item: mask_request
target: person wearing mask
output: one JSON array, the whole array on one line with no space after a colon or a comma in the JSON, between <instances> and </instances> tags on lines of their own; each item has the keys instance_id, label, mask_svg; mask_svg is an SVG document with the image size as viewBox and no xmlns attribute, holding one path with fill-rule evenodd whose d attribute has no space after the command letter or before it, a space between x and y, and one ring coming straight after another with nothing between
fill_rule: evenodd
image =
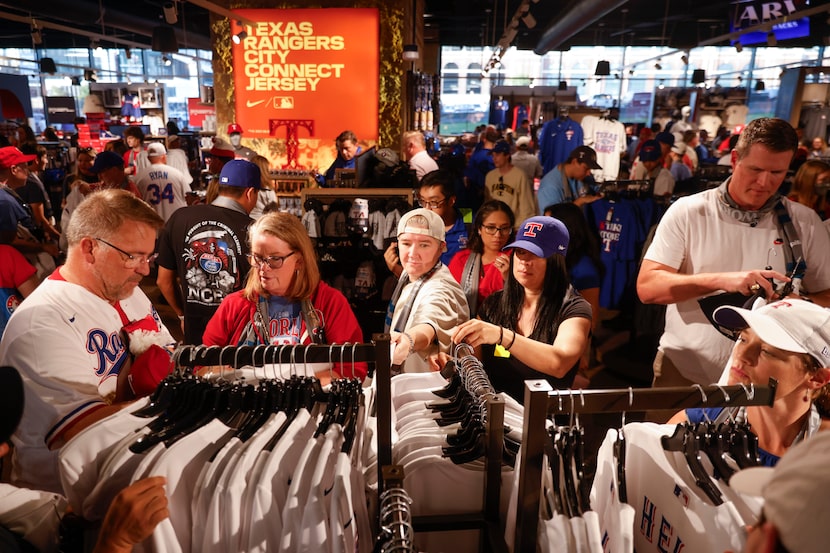
<instances>
[{"instance_id":1,"label":"person wearing mask","mask_svg":"<svg viewBox=\"0 0 830 553\"><path fill-rule=\"evenodd\" d=\"M415 171L416 176L419 182L427 173L438 170L438 165L426 150L426 145L423 133L420 131L406 131L403 136L403 151L410 168Z\"/></svg>"},{"instance_id":2,"label":"person wearing mask","mask_svg":"<svg viewBox=\"0 0 830 553\"><path fill-rule=\"evenodd\" d=\"M463 289L470 309L470 318L475 317L478 308L489 295L503 288L506 275L509 269L509 256L502 251L512 235L514 226L514 215L509 206L500 200L489 200L483 204L476 215L466 249L461 250L454 254L448 266L453 276Z\"/></svg>"},{"instance_id":3,"label":"person wearing mask","mask_svg":"<svg viewBox=\"0 0 830 553\"><path fill-rule=\"evenodd\" d=\"M385 331L391 334L393 344L392 363L401 372L427 372L431 370L429 359L440 352L446 354L450 352L450 334L455 327L469 318L469 309L464 293L448 269L441 261L441 254L446 248L444 222L436 212L422 207L406 213L399 221L397 229L397 240L403 272L392 295L385 323Z\"/></svg>"},{"instance_id":4,"label":"person wearing mask","mask_svg":"<svg viewBox=\"0 0 830 553\"><path fill-rule=\"evenodd\" d=\"M251 251L248 258L252 267L244 289L231 294L224 299L206 326L203 338L203 344L223 346L298 344L334 344L359 343L363 341L363 334L347 300L341 293L321 280L315 250L305 229L296 216L288 213L270 213L261 217L250 227L248 235ZM335 377L356 377L363 380L367 371L366 363L343 363L318 371L317 377L327 382L333 372Z\"/></svg>"},{"instance_id":5,"label":"person wearing mask","mask_svg":"<svg viewBox=\"0 0 830 553\"><path fill-rule=\"evenodd\" d=\"M351 130L345 130L338 135L335 141L337 152L337 157L326 171L324 177L326 182L331 181L335 179L337 169L355 169L355 157L362 152L362 147L358 145L358 141L356 135Z\"/></svg>"},{"instance_id":6,"label":"person wearing mask","mask_svg":"<svg viewBox=\"0 0 830 553\"><path fill-rule=\"evenodd\" d=\"M541 215L545 207L562 202L575 202L579 207L600 197L593 193L590 182L592 182L591 170L598 170L602 168L597 162L596 152L588 146L579 146L573 150L565 161L543 176L537 194L537 202Z\"/></svg>"},{"instance_id":7,"label":"person wearing mask","mask_svg":"<svg viewBox=\"0 0 830 553\"><path fill-rule=\"evenodd\" d=\"M531 184L523 170L513 166L511 162L511 147L507 141L500 140L494 146L491 152L495 168L485 176L485 200L497 199L508 204L518 220L523 220L535 214L538 209L534 192Z\"/></svg>"},{"instance_id":8,"label":"person wearing mask","mask_svg":"<svg viewBox=\"0 0 830 553\"><path fill-rule=\"evenodd\" d=\"M794 177L788 199L811 208L815 211L824 222L830 219L830 203L827 198L827 194L830 189L830 164L820 160L806 160L801 166Z\"/></svg>"},{"instance_id":9,"label":"person wearing mask","mask_svg":"<svg viewBox=\"0 0 830 553\"><path fill-rule=\"evenodd\" d=\"M0 341L0 364L16 367L23 377L26 402L21 424L14 435L11 482L21 486L55 492L62 492L58 471L58 453L61 447L85 428L123 408L130 399L153 390L134 387L138 382L158 382L152 367L128 349L127 326L141 322L161 338L173 341L149 299L139 287L155 258L156 235L163 222L152 207L124 190L102 190L89 195L76 209L66 231L69 243L66 261L23 302L8 323ZM166 363L162 370L165 376L168 368Z\"/></svg>"},{"instance_id":10,"label":"person wearing mask","mask_svg":"<svg viewBox=\"0 0 830 553\"><path fill-rule=\"evenodd\" d=\"M718 298L715 294L732 293L731 301L744 302L750 296L762 293L768 299L776 299L776 288L789 281L794 267L787 268L788 260L806 262L806 269L799 263L798 287L792 293L807 296L819 305L830 305L830 238L813 209L781 197L778 193L797 147L797 135L788 122L775 118L759 118L750 122L740 135L732 155L733 175L717 188L680 198L670 205L657 227L654 238L643 259L637 281L637 291L642 303L667 304L665 327L654 363L655 387L711 383L717 381L730 355L733 344L710 325L707 313L712 311L708 304L731 300Z\"/></svg>"},{"instance_id":11,"label":"person wearing mask","mask_svg":"<svg viewBox=\"0 0 830 553\"><path fill-rule=\"evenodd\" d=\"M243 288L250 267L247 261L250 246L246 239L252 219L248 216L256 204L261 183L261 172L255 164L244 160L232 160L224 165L217 181L218 185L217 197L209 204L197 204L177 210L168 220L159 237L158 273L156 282L165 299L181 321L185 344L201 344L205 327L225 297Z\"/></svg>"},{"instance_id":12,"label":"person wearing mask","mask_svg":"<svg viewBox=\"0 0 830 553\"><path fill-rule=\"evenodd\" d=\"M510 270L503 290L490 295L479 309L478 318L459 325L452 334L452 343L466 343L478 349L485 369L495 389L506 393L522 404L524 400L524 381L528 379L546 379L555 388L571 388L580 360L588 345L592 317L590 304L575 291L570 283L565 262L569 239L568 231L563 223L551 217L535 216L523 222L516 234L516 240L505 247L510 253Z\"/></svg>"},{"instance_id":13,"label":"person wearing mask","mask_svg":"<svg viewBox=\"0 0 830 553\"><path fill-rule=\"evenodd\" d=\"M778 381L774 405L730 408L687 409L675 415L668 423L713 421L717 424L729 420L745 420L757 437L761 465L774 466L790 447L813 436L818 432L830 428L830 421L825 418L830 412L830 310L800 299L784 299L753 310L729 306L723 306L715 310L713 317L715 323L736 337L726 382L730 385L767 386L771 377Z\"/></svg>"}]
</instances>

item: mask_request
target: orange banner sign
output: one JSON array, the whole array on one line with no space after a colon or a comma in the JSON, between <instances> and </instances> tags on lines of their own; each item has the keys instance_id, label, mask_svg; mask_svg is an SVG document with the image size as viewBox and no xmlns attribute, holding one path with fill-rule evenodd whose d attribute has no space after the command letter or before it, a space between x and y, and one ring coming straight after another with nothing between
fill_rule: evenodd
<instances>
[{"instance_id":1,"label":"orange banner sign","mask_svg":"<svg viewBox=\"0 0 830 553\"><path fill-rule=\"evenodd\" d=\"M240 124L249 138L263 138L271 136L270 120L304 120L313 122L314 137L331 142L344 129L352 129L362 140L378 140L379 57L379 13L377 9L351 8L326 8L322 9L243 9L233 10L243 21L255 23L241 26L234 20L231 24L232 35L240 36L239 42L233 45L234 77L236 100L236 122Z\"/></svg>"}]
</instances>

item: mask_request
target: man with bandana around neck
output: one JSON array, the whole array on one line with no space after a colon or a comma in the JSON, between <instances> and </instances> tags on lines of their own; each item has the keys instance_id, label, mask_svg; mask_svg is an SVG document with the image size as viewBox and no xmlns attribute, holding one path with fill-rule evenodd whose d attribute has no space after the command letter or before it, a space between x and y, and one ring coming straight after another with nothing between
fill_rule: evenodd
<instances>
[{"instance_id":1,"label":"man with bandana around neck","mask_svg":"<svg viewBox=\"0 0 830 553\"><path fill-rule=\"evenodd\" d=\"M637 293L644 303L667 305L665 327L654 363L654 387L716 383L729 358L733 343L712 326L698 303L699 299L721 293L737 293L745 296L762 295L768 299L777 297L776 291L787 281L799 257L803 258L798 267L795 292L823 306L830 306L830 237L815 212L780 195L779 190L798 145L797 133L785 120L774 118L761 118L748 123L731 154L732 176L718 187L679 199L668 209L658 226L652 243L644 256L637 282Z\"/></svg>"}]
</instances>

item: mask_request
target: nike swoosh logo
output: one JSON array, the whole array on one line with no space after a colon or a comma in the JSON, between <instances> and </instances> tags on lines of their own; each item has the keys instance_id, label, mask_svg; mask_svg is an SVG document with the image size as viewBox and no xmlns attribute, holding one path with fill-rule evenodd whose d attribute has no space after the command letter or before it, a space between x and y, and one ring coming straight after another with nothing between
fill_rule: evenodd
<instances>
[{"instance_id":1,"label":"nike swoosh logo","mask_svg":"<svg viewBox=\"0 0 830 553\"><path fill-rule=\"evenodd\" d=\"M264 103L267 100L252 101L248 100L246 104L248 108L251 108Z\"/></svg>"}]
</instances>

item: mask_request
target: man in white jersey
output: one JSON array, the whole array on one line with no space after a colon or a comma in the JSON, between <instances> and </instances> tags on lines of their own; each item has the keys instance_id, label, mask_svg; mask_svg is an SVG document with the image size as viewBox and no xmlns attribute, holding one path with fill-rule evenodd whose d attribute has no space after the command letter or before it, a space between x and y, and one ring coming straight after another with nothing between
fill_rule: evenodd
<instances>
[{"instance_id":1,"label":"man in white jersey","mask_svg":"<svg viewBox=\"0 0 830 553\"><path fill-rule=\"evenodd\" d=\"M178 209L187 205L187 195L191 190L192 177L167 164L167 153L165 147L159 143L153 143L148 146L147 153L150 165L139 170L137 175L136 182L139 191L143 199L152 206L165 221Z\"/></svg>"},{"instance_id":2,"label":"man in white jersey","mask_svg":"<svg viewBox=\"0 0 830 553\"><path fill-rule=\"evenodd\" d=\"M57 460L59 448L84 428L123 407L124 401L132 398L131 380L143 375L131 375L132 358L128 349L125 325L139 323L161 335L170 335L147 297L138 287L156 256L154 252L157 232L163 222L151 207L127 191L110 189L90 194L76 209L67 231L68 247L67 260L28 297L9 322L0 342L0 364L14 366L24 378L25 408L22 422L13 436L12 482L25 487L61 492Z\"/></svg>"},{"instance_id":3,"label":"man in white jersey","mask_svg":"<svg viewBox=\"0 0 830 553\"><path fill-rule=\"evenodd\" d=\"M749 123L742 133L731 155L733 175L719 187L679 199L670 206L658 225L653 242L646 253L637 279L637 292L644 303L667 304L666 323L654 364L655 386L678 386L716 382L728 360L733 343L711 325L698 302L701 298L727 292L749 296L763 292L768 299L774 295L773 285L782 286L797 263L801 273L800 286L794 290L823 306L830 306L830 237L812 209L777 194L799 143L795 131L785 120L762 117Z\"/></svg>"}]
</instances>

